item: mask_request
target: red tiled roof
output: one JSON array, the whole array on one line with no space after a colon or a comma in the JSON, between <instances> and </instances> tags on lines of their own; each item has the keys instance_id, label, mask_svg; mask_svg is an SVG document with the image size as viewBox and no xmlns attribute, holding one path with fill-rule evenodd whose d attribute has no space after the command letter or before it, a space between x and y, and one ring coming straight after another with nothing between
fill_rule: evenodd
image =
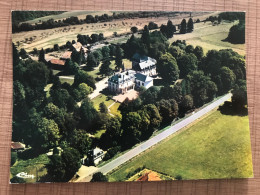
<instances>
[{"instance_id":1,"label":"red tiled roof","mask_svg":"<svg viewBox=\"0 0 260 195\"><path fill-rule=\"evenodd\" d=\"M161 179L157 173L152 171L148 173L146 173L142 176L137 179L136 181L161 181Z\"/></svg>"},{"instance_id":2,"label":"red tiled roof","mask_svg":"<svg viewBox=\"0 0 260 195\"><path fill-rule=\"evenodd\" d=\"M24 149L25 147L25 145L19 142L12 142L11 144L11 148L14 149Z\"/></svg>"},{"instance_id":3,"label":"red tiled roof","mask_svg":"<svg viewBox=\"0 0 260 195\"><path fill-rule=\"evenodd\" d=\"M65 61L64 60L56 59L51 59L50 61L51 63L56 65L60 65L64 66L65 65Z\"/></svg>"},{"instance_id":4,"label":"red tiled roof","mask_svg":"<svg viewBox=\"0 0 260 195\"><path fill-rule=\"evenodd\" d=\"M66 59L70 59L71 57L71 53L73 52L69 51L66 51L62 56L61 58Z\"/></svg>"}]
</instances>

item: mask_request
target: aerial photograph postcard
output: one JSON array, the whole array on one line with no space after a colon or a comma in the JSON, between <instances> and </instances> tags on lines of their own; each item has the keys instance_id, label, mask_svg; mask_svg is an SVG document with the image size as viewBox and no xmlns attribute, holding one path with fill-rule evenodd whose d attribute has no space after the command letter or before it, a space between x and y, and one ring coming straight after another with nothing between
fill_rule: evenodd
<instances>
[{"instance_id":1,"label":"aerial photograph postcard","mask_svg":"<svg viewBox=\"0 0 260 195\"><path fill-rule=\"evenodd\" d=\"M12 129L12 139L10 143L10 183L81 182L134 182L174 180L253 178L253 171L247 98L246 59L245 12L210 12L142 11L84 11L12 11L13 102Z\"/></svg>"}]
</instances>

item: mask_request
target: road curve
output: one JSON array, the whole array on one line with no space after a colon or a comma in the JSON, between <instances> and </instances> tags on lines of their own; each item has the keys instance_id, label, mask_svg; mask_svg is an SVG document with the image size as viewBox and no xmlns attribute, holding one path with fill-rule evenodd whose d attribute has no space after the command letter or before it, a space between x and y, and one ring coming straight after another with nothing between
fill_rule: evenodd
<instances>
[{"instance_id":1,"label":"road curve","mask_svg":"<svg viewBox=\"0 0 260 195\"><path fill-rule=\"evenodd\" d=\"M94 172L102 172L104 175L136 156L143 152L149 148L160 142L169 136L183 128L192 123L217 107L222 104L226 101L231 98L232 94L230 94L230 93L226 95L208 105L197 112L176 124L171 127L170 128L155 136L134 148L122 155L110 162L94 171L88 173L85 175L87 176L77 182L85 182L90 181L91 178Z\"/></svg>"}]
</instances>

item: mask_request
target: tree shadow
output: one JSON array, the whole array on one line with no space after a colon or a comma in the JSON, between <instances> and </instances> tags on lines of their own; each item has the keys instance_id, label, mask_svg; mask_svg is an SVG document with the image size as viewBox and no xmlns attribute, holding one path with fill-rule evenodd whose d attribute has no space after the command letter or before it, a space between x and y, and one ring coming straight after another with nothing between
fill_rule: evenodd
<instances>
[{"instance_id":1,"label":"tree shadow","mask_svg":"<svg viewBox=\"0 0 260 195\"><path fill-rule=\"evenodd\" d=\"M248 109L245 107L241 107L233 106L235 105L231 103L233 102L225 101L223 105L219 106L218 110L222 113L221 114L227 115L240 116L247 116L248 114Z\"/></svg>"},{"instance_id":2,"label":"tree shadow","mask_svg":"<svg viewBox=\"0 0 260 195\"><path fill-rule=\"evenodd\" d=\"M26 160L35 158L44 153L46 153L46 150L45 149L41 149L37 150L30 148L32 149L28 149L22 152L18 152L18 157L23 160Z\"/></svg>"}]
</instances>

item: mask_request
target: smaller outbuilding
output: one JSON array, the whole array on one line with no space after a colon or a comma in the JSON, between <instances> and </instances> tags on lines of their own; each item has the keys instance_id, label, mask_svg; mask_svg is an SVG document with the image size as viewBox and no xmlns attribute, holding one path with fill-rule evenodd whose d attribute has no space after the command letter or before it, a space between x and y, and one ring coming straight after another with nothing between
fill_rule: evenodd
<instances>
[{"instance_id":1,"label":"smaller outbuilding","mask_svg":"<svg viewBox=\"0 0 260 195\"><path fill-rule=\"evenodd\" d=\"M153 78L149 76L139 73L136 73L135 75L135 79L136 87L142 87L142 86L146 88L147 89L152 86L153 86Z\"/></svg>"},{"instance_id":2,"label":"smaller outbuilding","mask_svg":"<svg viewBox=\"0 0 260 195\"><path fill-rule=\"evenodd\" d=\"M25 144L24 144L20 142L11 142L11 150L13 151L20 152L18 151L23 151L25 148Z\"/></svg>"}]
</instances>

